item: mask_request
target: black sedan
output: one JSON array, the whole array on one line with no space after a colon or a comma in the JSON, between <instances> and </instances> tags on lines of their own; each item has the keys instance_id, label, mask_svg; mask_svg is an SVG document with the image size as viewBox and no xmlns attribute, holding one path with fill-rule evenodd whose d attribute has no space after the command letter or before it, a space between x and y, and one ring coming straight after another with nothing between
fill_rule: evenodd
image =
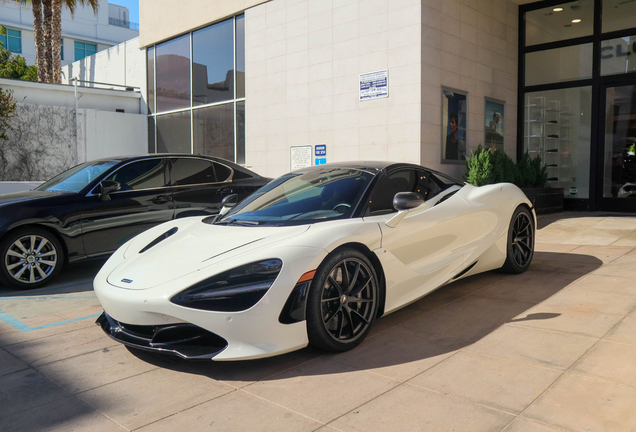
<instances>
[{"instance_id":1,"label":"black sedan","mask_svg":"<svg viewBox=\"0 0 636 432\"><path fill-rule=\"evenodd\" d=\"M191 216L216 214L220 211L222 198L231 194L237 194L240 200L267 183L268 179L224 159L195 155L159 154L152 155L103 159L84 163L67 170L31 191L0 195L0 282L21 289L36 288L47 283L57 275L65 264L108 255L131 238L151 227L169 220Z\"/></svg>"}]
</instances>

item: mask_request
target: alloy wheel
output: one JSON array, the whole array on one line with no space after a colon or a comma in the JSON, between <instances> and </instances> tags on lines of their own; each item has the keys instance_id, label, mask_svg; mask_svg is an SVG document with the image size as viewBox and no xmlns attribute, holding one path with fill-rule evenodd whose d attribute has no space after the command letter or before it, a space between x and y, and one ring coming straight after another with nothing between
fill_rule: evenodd
<instances>
[{"instance_id":1,"label":"alloy wheel","mask_svg":"<svg viewBox=\"0 0 636 432\"><path fill-rule=\"evenodd\" d=\"M512 253L514 261L519 267L523 267L527 265L533 254L533 233L531 220L526 213L522 212L517 215L517 216L513 224L512 239Z\"/></svg>"},{"instance_id":2,"label":"alloy wheel","mask_svg":"<svg viewBox=\"0 0 636 432\"><path fill-rule=\"evenodd\" d=\"M58 252L52 242L40 235L25 235L12 243L7 250L5 257L5 267L11 277L22 284L33 284L41 282L52 274L58 263Z\"/></svg>"},{"instance_id":3,"label":"alloy wheel","mask_svg":"<svg viewBox=\"0 0 636 432\"><path fill-rule=\"evenodd\" d=\"M354 342L364 335L373 321L377 299L377 284L374 274L364 262L356 258L347 258L340 261L332 268L323 286L321 298L321 312L323 325L330 337L335 341L341 343L349 343Z\"/></svg>"}]
</instances>

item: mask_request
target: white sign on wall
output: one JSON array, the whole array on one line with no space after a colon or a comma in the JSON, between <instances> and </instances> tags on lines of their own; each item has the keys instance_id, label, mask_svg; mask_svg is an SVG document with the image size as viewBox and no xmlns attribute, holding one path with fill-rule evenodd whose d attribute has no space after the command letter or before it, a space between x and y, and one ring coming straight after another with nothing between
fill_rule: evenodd
<instances>
[{"instance_id":1,"label":"white sign on wall","mask_svg":"<svg viewBox=\"0 0 636 432\"><path fill-rule=\"evenodd\" d=\"M359 99L360 101L388 97L388 70L379 71L361 74L359 75L360 79L360 88Z\"/></svg>"},{"instance_id":2,"label":"white sign on wall","mask_svg":"<svg viewBox=\"0 0 636 432\"><path fill-rule=\"evenodd\" d=\"M296 146L290 147L290 170L292 171L312 166L312 145L306 146Z\"/></svg>"}]
</instances>

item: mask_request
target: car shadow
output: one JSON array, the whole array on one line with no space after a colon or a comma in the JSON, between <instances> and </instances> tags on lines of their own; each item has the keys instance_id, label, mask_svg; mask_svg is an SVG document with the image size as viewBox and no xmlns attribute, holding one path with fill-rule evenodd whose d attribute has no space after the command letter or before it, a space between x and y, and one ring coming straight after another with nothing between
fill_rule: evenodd
<instances>
[{"instance_id":1,"label":"car shadow","mask_svg":"<svg viewBox=\"0 0 636 432\"><path fill-rule=\"evenodd\" d=\"M353 350L337 354L327 353L309 348L271 358L233 362L194 362L133 349L128 350L139 359L155 365L231 383L239 387L257 381L285 379L296 376L317 375L349 372L355 370L397 369L403 366L427 368L454 352L477 342L505 324L555 319L560 313L539 313L527 312L533 307L565 288L573 282L600 267L602 263L597 257L565 253L537 252L530 269L523 274L513 275L491 272L469 277L445 286L404 308L376 321L367 339ZM325 367L324 363L313 361L319 358L330 360L331 367Z\"/></svg>"}]
</instances>

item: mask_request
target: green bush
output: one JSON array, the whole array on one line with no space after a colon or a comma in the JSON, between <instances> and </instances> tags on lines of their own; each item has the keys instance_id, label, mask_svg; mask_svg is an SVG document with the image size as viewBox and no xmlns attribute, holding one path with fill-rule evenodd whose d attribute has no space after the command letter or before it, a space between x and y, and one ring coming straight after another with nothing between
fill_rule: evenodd
<instances>
[{"instance_id":1,"label":"green bush","mask_svg":"<svg viewBox=\"0 0 636 432\"><path fill-rule=\"evenodd\" d=\"M543 187L547 181L547 176L546 167L541 165L541 157L531 158L527 152L517 164L505 152L498 150L493 151L485 149L480 145L478 147L467 160L467 172L464 179L469 183L476 186L505 182L515 184L520 187Z\"/></svg>"}]
</instances>

